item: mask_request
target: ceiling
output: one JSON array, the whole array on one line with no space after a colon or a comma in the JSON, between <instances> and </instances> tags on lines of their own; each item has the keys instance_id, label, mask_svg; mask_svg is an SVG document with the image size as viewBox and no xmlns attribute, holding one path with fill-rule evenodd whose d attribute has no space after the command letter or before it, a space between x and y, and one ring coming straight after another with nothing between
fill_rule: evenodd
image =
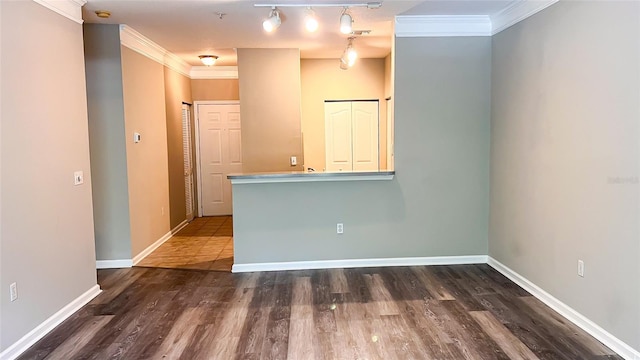
<instances>
[{"instance_id":1,"label":"ceiling","mask_svg":"<svg viewBox=\"0 0 640 360\"><path fill-rule=\"evenodd\" d=\"M282 25L272 33L266 33L262 28L262 22L268 15L270 8L257 8L253 4L289 3L293 4L334 3L345 4L362 3L368 1L338 0L319 1L271 0L162 0L89 0L83 8L83 17L86 23L125 24L132 28L192 65L201 65L197 55L211 54L220 56L217 65L236 65L236 48L300 48L302 58L340 58L347 44L347 35L339 33L339 19L342 7L314 7L320 23L319 31L312 34L305 31L303 25L305 7L281 7ZM372 30L371 34L358 37L354 44L361 58L382 58L390 53L394 15L494 15L518 0L473 1L437 0L420 1L398 0L381 0L382 6L378 9L368 9L364 7L354 7L350 9L354 22L353 30ZM109 10L113 15L108 19L101 19L95 14L95 10ZM220 18L219 13L225 14Z\"/></svg>"}]
</instances>

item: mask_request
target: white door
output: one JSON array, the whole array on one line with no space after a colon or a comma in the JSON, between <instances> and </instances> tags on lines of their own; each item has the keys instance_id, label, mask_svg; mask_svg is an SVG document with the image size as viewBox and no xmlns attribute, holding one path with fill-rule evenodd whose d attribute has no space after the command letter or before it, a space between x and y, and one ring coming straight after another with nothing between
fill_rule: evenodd
<instances>
[{"instance_id":1,"label":"white door","mask_svg":"<svg viewBox=\"0 0 640 360\"><path fill-rule=\"evenodd\" d=\"M353 166L352 157L352 150L351 117L352 111L350 102L325 102L326 150L326 171L352 171Z\"/></svg>"},{"instance_id":2,"label":"white door","mask_svg":"<svg viewBox=\"0 0 640 360\"><path fill-rule=\"evenodd\" d=\"M202 216L232 215L232 205L231 184L226 175L232 173L242 172L241 134L240 111L239 104L214 105L210 104L197 104L198 123L199 159L199 166L200 212Z\"/></svg>"},{"instance_id":3,"label":"white door","mask_svg":"<svg viewBox=\"0 0 640 360\"><path fill-rule=\"evenodd\" d=\"M378 139L379 135L379 105L377 101L365 101L360 102L352 102L352 137L353 159L353 171L377 171L379 168L379 143Z\"/></svg>"},{"instance_id":4,"label":"white door","mask_svg":"<svg viewBox=\"0 0 640 360\"><path fill-rule=\"evenodd\" d=\"M182 119L183 141L184 166L186 215L186 220L190 222L194 217L194 183L193 178L192 153L190 111L190 106L183 103L182 110Z\"/></svg>"},{"instance_id":5,"label":"white door","mask_svg":"<svg viewBox=\"0 0 640 360\"><path fill-rule=\"evenodd\" d=\"M326 158L326 171L375 171L379 169L379 107L377 101L341 101L339 102L325 102L325 136Z\"/></svg>"}]
</instances>

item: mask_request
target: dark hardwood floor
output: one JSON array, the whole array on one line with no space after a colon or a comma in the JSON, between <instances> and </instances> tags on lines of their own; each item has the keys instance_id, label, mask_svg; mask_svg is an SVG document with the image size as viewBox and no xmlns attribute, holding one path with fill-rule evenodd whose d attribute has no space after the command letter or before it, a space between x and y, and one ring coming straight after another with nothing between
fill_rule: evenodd
<instances>
[{"instance_id":1,"label":"dark hardwood floor","mask_svg":"<svg viewBox=\"0 0 640 360\"><path fill-rule=\"evenodd\" d=\"M139 268L98 271L99 282L104 292L27 351L20 359L297 359L483 359L622 359L600 343L544 305L487 265L343 269L236 274L194 270Z\"/></svg>"}]
</instances>

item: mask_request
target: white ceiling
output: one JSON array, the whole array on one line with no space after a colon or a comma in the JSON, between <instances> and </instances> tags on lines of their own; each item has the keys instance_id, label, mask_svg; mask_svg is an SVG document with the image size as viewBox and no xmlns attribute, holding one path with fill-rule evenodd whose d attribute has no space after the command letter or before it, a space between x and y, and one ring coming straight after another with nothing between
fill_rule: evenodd
<instances>
[{"instance_id":1,"label":"white ceiling","mask_svg":"<svg viewBox=\"0 0 640 360\"><path fill-rule=\"evenodd\" d=\"M88 23L126 24L132 28L192 65L201 65L197 55L212 54L220 56L217 65L236 65L235 48L300 48L302 58L339 58L347 44L347 36L339 32L339 17L343 8L337 7L313 8L320 20L320 29L312 35L303 29L304 7L281 7L282 26L270 35L262 30L262 21L268 16L269 8L256 8L253 4L290 3L303 4L324 3L362 3L368 1L338 0L318 1L274 0L162 0L89 0L83 8L83 19ZM382 58L389 54L393 32L393 20L395 15L493 15L518 0L499 0L491 1L469 0L465 1L445 0L412 1L406 0L381 0L383 6L377 10L364 7L356 7L349 9L354 19L354 30L372 30L372 34L359 37L354 44L361 58ZM108 19L100 19L95 15L95 10L109 10L113 15ZM221 20L215 13L226 13Z\"/></svg>"}]
</instances>

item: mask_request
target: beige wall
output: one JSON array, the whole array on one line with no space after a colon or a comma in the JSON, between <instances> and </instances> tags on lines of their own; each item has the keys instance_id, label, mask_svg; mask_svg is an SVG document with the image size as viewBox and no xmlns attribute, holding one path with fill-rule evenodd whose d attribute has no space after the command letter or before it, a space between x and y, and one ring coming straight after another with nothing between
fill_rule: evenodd
<instances>
[{"instance_id":1,"label":"beige wall","mask_svg":"<svg viewBox=\"0 0 640 360\"><path fill-rule=\"evenodd\" d=\"M193 97L193 101L214 100L239 100L239 83L238 79L195 79L191 81L191 89Z\"/></svg>"},{"instance_id":2,"label":"beige wall","mask_svg":"<svg viewBox=\"0 0 640 360\"><path fill-rule=\"evenodd\" d=\"M0 5L1 57L1 136L0 145L2 181L1 185L0 258L0 351L4 350L55 313L96 285L94 236L93 229L91 184L82 26L32 1L1 1ZM10 303L8 289L11 282L17 282L18 299ZM84 185L73 186L73 173L78 170L84 171Z\"/></svg>"},{"instance_id":3,"label":"beige wall","mask_svg":"<svg viewBox=\"0 0 640 360\"><path fill-rule=\"evenodd\" d=\"M122 47L122 66L127 160L132 253L134 257L169 231L169 193L167 139L164 81L164 66L126 47ZM133 137L134 132L141 133L142 141L134 144Z\"/></svg>"},{"instance_id":4,"label":"beige wall","mask_svg":"<svg viewBox=\"0 0 640 360\"><path fill-rule=\"evenodd\" d=\"M191 82L189 78L166 67L164 69L164 81L166 116L167 140L168 166L170 227L172 230L186 219L186 203L184 173L183 138L182 119L182 102L192 103L191 88Z\"/></svg>"},{"instance_id":5,"label":"beige wall","mask_svg":"<svg viewBox=\"0 0 640 360\"><path fill-rule=\"evenodd\" d=\"M489 254L634 348L640 351L640 187L638 181L640 170L640 4L636 2L562 1L493 37L491 187L491 208ZM585 262L585 277L579 277L576 270L578 258Z\"/></svg>"},{"instance_id":6,"label":"beige wall","mask_svg":"<svg viewBox=\"0 0 640 360\"><path fill-rule=\"evenodd\" d=\"M303 156L301 136L301 106L300 55L298 49L238 49L238 64L240 88L242 133L243 171L250 172L302 170ZM294 167L290 165L290 156L296 156L299 165Z\"/></svg>"},{"instance_id":7,"label":"beige wall","mask_svg":"<svg viewBox=\"0 0 640 360\"><path fill-rule=\"evenodd\" d=\"M313 168L320 172L325 168L325 133L324 100L379 100L379 122L380 126L379 137L380 159L381 169L386 169L386 103L384 95L385 87L385 59L359 59L353 67L346 71L340 69L338 60L302 59L301 64L302 125L305 161L304 166Z\"/></svg>"}]
</instances>

